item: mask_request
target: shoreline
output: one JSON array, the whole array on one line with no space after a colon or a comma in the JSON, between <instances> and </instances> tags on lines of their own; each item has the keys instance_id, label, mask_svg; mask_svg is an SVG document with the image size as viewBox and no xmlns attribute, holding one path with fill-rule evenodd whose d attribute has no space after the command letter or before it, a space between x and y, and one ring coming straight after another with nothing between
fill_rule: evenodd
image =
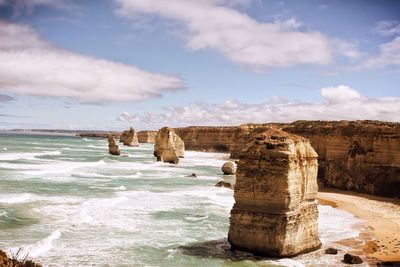
<instances>
[{"instance_id":1,"label":"shoreline","mask_svg":"<svg viewBox=\"0 0 400 267\"><path fill-rule=\"evenodd\" d=\"M361 232L361 235L367 236L362 249L369 259L377 260L383 262L400 262L400 200L381 197L353 192L333 189L322 188L317 195L317 199L321 205L329 205L335 208L341 209L351 213L355 216L364 220L374 238L368 238L368 233ZM355 242L354 246L361 246ZM351 242L351 240L345 240Z\"/></svg>"}]
</instances>

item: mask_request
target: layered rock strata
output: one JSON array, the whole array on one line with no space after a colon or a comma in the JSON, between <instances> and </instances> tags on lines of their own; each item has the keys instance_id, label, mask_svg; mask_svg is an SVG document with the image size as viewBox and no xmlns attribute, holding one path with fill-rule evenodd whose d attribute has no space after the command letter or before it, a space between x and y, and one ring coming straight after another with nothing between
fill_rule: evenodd
<instances>
[{"instance_id":1,"label":"layered rock strata","mask_svg":"<svg viewBox=\"0 0 400 267\"><path fill-rule=\"evenodd\" d=\"M155 138L157 134L157 131L139 131L137 134L138 139L139 143L155 143Z\"/></svg>"},{"instance_id":2,"label":"layered rock strata","mask_svg":"<svg viewBox=\"0 0 400 267\"><path fill-rule=\"evenodd\" d=\"M317 224L318 212L315 198L317 191L317 155L307 139L273 128L271 128L249 141L239 156L234 193L235 203L231 211L230 224L228 239L233 248L269 256L280 257L292 256L317 249L321 245L318 235L318 228Z\"/></svg>"},{"instance_id":3,"label":"layered rock strata","mask_svg":"<svg viewBox=\"0 0 400 267\"><path fill-rule=\"evenodd\" d=\"M135 130L131 127L126 133L126 137L125 135L123 139L123 144L127 146L139 146L137 134ZM123 135L125 132L124 130Z\"/></svg>"},{"instance_id":4,"label":"layered rock strata","mask_svg":"<svg viewBox=\"0 0 400 267\"><path fill-rule=\"evenodd\" d=\"M172 128L164 127L159 130L157 134L155 139L154 152L154 156L157 157L157 160L160 161L177 164L179 160L179 158L183 158L184 156L185 145L181 138L176 134Z\"/></svg>"},{"instance_id":5,"label":"layered rock strata","mask_svg":"<svg viewBox=\"0 0 400 267\"><path fill-rule=\"evenodd\" d=\"M120 155L120 151L118 146L114 138L110 133L108 136L108 141L109 153L112 155Z\"/></svg>"},{"instance_id":6,"label":"layered rock strata","mask_svg":"<svg viewBox=\"0 0 400 267\"><path fill-rule=\"evenodd\" d=\"M231 152L231 158L238 158L246 143L260 133L272 126L309 139L313 147L319 155L319 162L318 181L323 185L346 190L350 190L388 197L395 197L400 198L400 152L400 123L394 123L374 121L298 121L287 124L249 124L233 127L195 127L177 128L176 133L184 140L187 150L226 152Z\"/></svg>"},{"instance_id":7,"label":"layered rock strata","mask_svg":"<svg viewBox=\"0 0 400 267\"><path fill-rule=\"evenodd\" d=\"M320 182L325 186L383 196L400 198L400 123L394 123L374 121L338 121L334 122L322 121L297 121L283 127L284 130L304 137L309 139L313 147L319 155L319 172L318 177Z\"/></svg>"}]
</instances>

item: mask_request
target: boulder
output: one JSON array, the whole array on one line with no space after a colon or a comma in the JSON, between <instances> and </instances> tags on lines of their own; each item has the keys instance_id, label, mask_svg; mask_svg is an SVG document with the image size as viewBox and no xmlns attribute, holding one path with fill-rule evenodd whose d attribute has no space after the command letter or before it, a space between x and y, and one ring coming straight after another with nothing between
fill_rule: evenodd
<instances>
[{"instance_id":1,"label":"boulder","mask_svg":"<svg viewBox=\"0 0 400 267\"><path fill-rule=\"evenodd\" d=\"M111 134L108 134L108 141L109 153L112 155L120 155L120 151L118 146L114 138Z\"/></svg>"},{"instance_id":2,"label":"boulder","mask_svg":"<svg viewBox=\"0 0 400 267\"><path fill-rule=\"evenodd\" d=\"M236 167L234 163L232 162L225 162L222 167L223 168L221 168L224 174L227 175L232 175L236 173Z\"/></svg>"},{"instance_id":3,"label":"boulder","mask_svg":"<svg viewBox=\"0 0 400 267\"><path fill-rule=\"evenodd\" d=\"M353 255L349 253L346 253L344 256L344 263L351 264L359 264L363 263L363 261L359 256Z\"/></svg>"},{"instance_id":4,"label":"boulder","mask_svg":"<svg viewBox=\"0 0 400 267\"><path fill-rule=\"evenodd\" d=\"M325 254L329 254L334 255L338 254L338 249L332 248L328 248L325 250Z\"/></svg>"},{"instance_id":5,"label":"boulder","mask_svg":"<svg viewBox=\"0 0 400 267\"><path fill-rule=\"evenodd\" d=\"M137 134L133 128L131 127L126 133L126 135L123 140L124 145L129 146L139 146Z\"/></svg>"},{"instance_id":6,"label":"boulder","mask_svg":"<svg viewBox=\"0 0 400 267\"><path fill-rule=\"evenodd\" d=\"M154 148L154 156L157 157L157 160L160 161L177 164L180 158L184 158L184 151L185 147L183 142L178 135L177 136L172 128L164 127L159 130L156 136Z\"/></svg>"},{"instance_id":7,"label":"boulder","mask_svg":"<svg viewBox=\"0 0 400 267\"><path fill-rule=\"evenodd\" d=\"M318 212L315 198L317 191L317 173L318 167L317 160L318 156L307 139L274 128L270 128L249 141L239 155L239 159L234 190L235 203L231 211L228 239L233 249L242 250L271 257L288 257L318 249L321 245L318 235Z\"/></svg>"},{"instance_id":8,"label":"boulder","mask_svg":"<svg viewBox=\"0 0 400 267\"><path fill-rule=\"evenodd\" d=\"M215 186L218 187L223 187L233 189L234 187L231 183L223 181L220 181L216 183Z\"/></svg>"}]
</instances>

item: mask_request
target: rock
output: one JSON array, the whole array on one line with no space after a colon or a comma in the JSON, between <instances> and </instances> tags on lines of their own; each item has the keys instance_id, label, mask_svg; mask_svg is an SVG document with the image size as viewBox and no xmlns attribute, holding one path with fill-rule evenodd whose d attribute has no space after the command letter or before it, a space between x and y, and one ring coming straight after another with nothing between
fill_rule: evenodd
<instances>
[{"instance_id":1,"label":"rock","mask_svg":"<svg viewBox=\"0 0 400 267\"><path fill-rule=\"evenodd\" d=\"M138 139L139 143L155 143L155 138L157 134L157 131L139 131L137 134Z\"/></svg>"},{"instance_id":2,"label":"rock","mask_svg":"<svg viewBox=\"0 0 400 267\"><path fill-rule=\"evenodd\" d=\"M225 162L222 167L223 168L221 168L224 174L227 175L232 175L236 173L236 167L234 163L230 162Z\"/></svg>"},{"instance_id":3,"label":"rock","mask_svg":"<svg viewBox=\"0 0 400 267\"><path fill-rule=\"evenodd\" d=\"M124 143L127 137L129 130L126 130L122 132L119 139L119 142Z\"/></svg>"},{"instance_id":4,"label":"rock","mask_svg":"<svg viewBox=\"0 0 400 267\"><path fill-rule=\"evenodd\" d=\"M218 187L223 187L233 189L234 187L231 183L223 181L220 181L216 183L215 186Z\"/></svg>"},{"instance_id":5,"label":"rock","mask_svg":"<svg viewBox=\"0 0 400 267\"><path fill-rule=\"evenodd\" d=\"M129 146L139 146L138 141L137 135L134 129L131 126L130 130L127 131L126 136L123 141L124 145Z\"/></svg>"},{"instance_id":6,"label":"rock","mask_svg":"<svg viewBox=\"0 0 400 267\"><path fill-rule=\"evenodd\" d=\"M358 256L347 253L344 256L344 263L353 264L359 264L363 263L363 260Z\"/></svg>"},{"instance_id":7,"label":"rock","mask_svg":"<svg viewBox=\"0 0 400 267\"><path fill-rule=\"evenodd\" d=\"M185 176L188 177L197 178L197 175L194 173L190 174L192 175Z\"/></svg>"},{"instance_id":8,"label":"rock","mask_svg":"<svg viewBox=\"0 0 400 267\"><path fill-rule=\"evenodd\" d=\"M164 127L159 130L156 136L156 141L154 147L154 156L157 157L157 160L160 161L177 164L179 160L178 158L184 158L184 153L185 147L183 142L178 135L177 136L172 128Z\"/></svg>"},{"instance_id":9,"label":"rock","mask_svg":"<svg viewBox=\"0 0 400 267\"><path fill-rule=\"evenodd\" d=\"M328 248L325 250L325 254L329 254L334 255L338 254L338 250L334 248Z\"/></svg>"},{"instance_id":10,"label":"rock","mask_svg":"<svg viewBox=\"0 0 400 267\"><path fill-rule=\"evenodd\" d=\"M21 255L20 250L17 251L12 257L8 257L6 253L0 250L0 266L3 267L41 267L41 265L30 260L24 260L25 255Z\"/></svg>"},{"instance_id":11,"label":"rock","mask_svg":"<svg viewBox=\"0 0 400 267\"><path fill-rule=\"evenodd\" d=\"M317 191L317 155L307 139L273 128L271 128L248 142L239 157L234 193L235 203L231 211L228 239L233 249L242 250L267 256L278 257L288 257L318 249L321 245L318 235L318 212L315 198Z\"/></svg>"},{"instance_id":12,"label":"rock","mask_svg":"<svg viewBox=\"0 0 400 267\"><path fill-rule=\"evenodd\" d=\"M120 155L120 151L118 146L114 138L110 133L108 136L108 141L109 153L112 155Z\"/></svg>"}]
</instances>

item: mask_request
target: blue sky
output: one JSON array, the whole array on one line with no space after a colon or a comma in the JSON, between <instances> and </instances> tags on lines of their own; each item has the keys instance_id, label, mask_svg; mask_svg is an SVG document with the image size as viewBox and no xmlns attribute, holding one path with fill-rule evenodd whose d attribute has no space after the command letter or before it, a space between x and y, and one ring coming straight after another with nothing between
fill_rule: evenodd
<instances>
[{"instance_id":1,"label":"blue sky","mask_svg":"<svg viewBox=\"0 0 400 267\"><path fill-rule=\"evenodd\" d=\"M122 129L132 126L138 129L156 129L163 126L212 125L235 125L248 122L288 122L300 119L375 119L399 122L400 118L400 1L331 1L193 0L118 0L82 1L60 0L0 0L0 128Z\"/></svg>"}]
</instances>

